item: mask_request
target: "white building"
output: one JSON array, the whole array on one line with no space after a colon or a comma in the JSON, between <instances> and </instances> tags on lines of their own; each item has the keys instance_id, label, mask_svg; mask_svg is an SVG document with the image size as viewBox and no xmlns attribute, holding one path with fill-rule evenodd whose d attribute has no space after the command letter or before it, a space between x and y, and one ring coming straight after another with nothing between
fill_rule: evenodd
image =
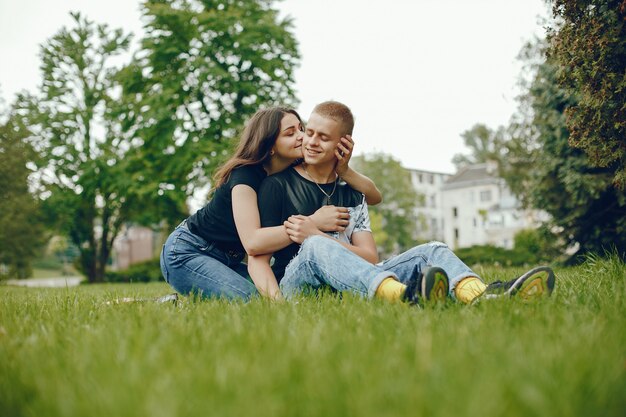
<instances>
[{"instance_id":1,"label":"white building","mask_svg":"<svg viewBox=\"0 0 626 417\"><path fill-rule=\"evenodd\" d=\"M451 174L440 173L414 169L409 169L413 186L418 193L424 198L418 202L416 213L420 223L418 226L418 234L414 237L419 241L444 240L444 226L442 196L442 188L444 184L451 176Z\"/></svg>"},{"instance_id":2,"label":"white building","mask_svg":"<svg viewBox=\"0 0 626 417\"><path fill-rule=\"evenodd\" d=\"M441 189L442 193L444 232L444 240L450 247L456 248L487 244L512 249L514 234L520 230L533 227L536 223L536 214L530 211L522 210L518 201L512 194L503 179L497 176L497 166L491 163L473 165L464 167L456 174L448 179Z\"/></svg>"}]
</instances>

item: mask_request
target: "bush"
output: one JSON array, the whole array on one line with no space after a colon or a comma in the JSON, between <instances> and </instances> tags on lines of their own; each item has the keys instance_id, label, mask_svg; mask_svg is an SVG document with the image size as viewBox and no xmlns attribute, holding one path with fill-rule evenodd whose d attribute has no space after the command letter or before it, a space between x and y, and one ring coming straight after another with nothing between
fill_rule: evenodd
<instances>
[{"instance_id":1,"label":"bush","mask_svg":"<svg viewBox=\"0 0 626 417\"><path fill-rule=\"evenodd\" d=\"M551 262L562 257L565 250L559 243L559 239L547 229L542 227L537 229L528 229L517 232L514 237L514 250L527 258L528 262L536 264L539 263Z\"/></svg>"},{"instance_id":2,"label":"bush","mask_svg":"<svg viewBox=\"0 0 626 417\"><path fill-rule=\"evenodd\" d=\"M523 265L528 262L523 253L516 252L516 251L490 245L476 245L470 247L457 249L455 252L462 261L468 265L485 264L494 264L510 266L518 266Z\"/></svg>"},{"instance_id":3,"label":"bush","mask_svg":"<svg viewBox=\"0 0 626 417\"><path fill-rule=\"evenodd\" d=\"M159 258L155 258L150 260L135 264L124 270L120 271L107 271L105 274L105 281L113 283L148 282L157 282L163 280L160 268Z\"/></svg>"},{"instance_id":4,"label":"bush","mask_svg":"<svg viewBox=\"0 0 626 417\"><path fill-rule=\"evenodd\" d=\"M455 254L468 265L485 264L491 264L507 266L525 266L532 265L562 263L564 259L563 249L559 244L559 240L554 237L546 228L522 230L515 234L514 239L514 249L507 249L490 245L478 245L455 250Z\"/></svg>"}]
</instances>

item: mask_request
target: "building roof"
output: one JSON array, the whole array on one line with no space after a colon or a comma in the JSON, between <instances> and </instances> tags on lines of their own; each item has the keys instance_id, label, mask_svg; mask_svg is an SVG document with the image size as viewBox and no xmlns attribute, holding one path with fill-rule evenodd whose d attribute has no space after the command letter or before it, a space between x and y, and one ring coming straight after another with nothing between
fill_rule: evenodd
<instances>
[{"instance_id":1,"label":"building roof","mask_svg":"<svg viewBox=\"0 0 626 417\"><path fill-rule=\"evenodd\" d=\"M439 172L432 171L420 169L412 168L406 168L408 171L418 173L432 174L436 175L440 175L449 177L453 175L455 175L454 174Z\"/></svg>"},{"instance_id":2,"label":"building roof","mask_svg":"<svg viewBox=\"0 0 626 417\"><path fill-rule=\"evenodd\" d=\"M458 188L482 184L491 184L500 182L502 180L498 177L497 166L492 163L479 164L469 165L462 168L455 174L449 178L448 178L443 187L445 189Z\"/></svg>"}]
</instances>

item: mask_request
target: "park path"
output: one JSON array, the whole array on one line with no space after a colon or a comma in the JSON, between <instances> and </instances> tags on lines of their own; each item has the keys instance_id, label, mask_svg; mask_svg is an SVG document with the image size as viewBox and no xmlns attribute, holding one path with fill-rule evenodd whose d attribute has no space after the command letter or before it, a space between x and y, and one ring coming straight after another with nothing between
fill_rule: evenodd
<instances>
[{"instance_id":1,"label":"park path","mask_svg":"<svg viewBox=\"0 0 626 417\"><path fill-rule=\"evenodd\" d=\"M13 279L7 280L5 284L9 285L29 287L71 287L79 285L83 278L78 276L72 276L68 277L39 278L19 279L21 280Z\"/></svg>"}]
</instances>

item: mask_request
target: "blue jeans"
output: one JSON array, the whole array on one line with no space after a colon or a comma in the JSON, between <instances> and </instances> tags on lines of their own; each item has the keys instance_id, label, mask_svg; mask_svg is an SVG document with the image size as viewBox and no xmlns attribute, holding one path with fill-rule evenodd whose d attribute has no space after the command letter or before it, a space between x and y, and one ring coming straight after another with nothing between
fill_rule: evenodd
<instances>
[{"instance_id":1,"label":"blue jeans","mask_svg":"<svg viewBox=\"0 0 626 417\"><path fill-rule=\"evenodd\" d=\"M392 257L378 264L378 266L384 269L395 273L401 282L406 284L414 274L420 273L426 267L438 266L446 272L449 278L449 287L450 295L454 296L453 290L461 279L470 276L480 277L475 273L452 252L445 243L434 241L429 243L416 246L401 254Z\"/></svg>"},{"instance_id":2,"label":"blue jeans","mask_svg":"<svg viewBox=\"0 0 626 417\"><path fill-rule=\"evenodd\" d=\"M286 267L284 276L280 282L280 288L284 296L288 298L311 289L315 290L326 286L341 292L348 291L367 298L372 298L381 282L388 277L396 277L394 273L387 271L380 267L372 264L350 251L334 240L321 236L311 236L304 241L298 253Z\"/></svg>"},{"instance_id":3,"label":"blue jeans","mask_svg":"<svg viewBox=\"0 0 626 417\"><path fill-rule=\"evenodd\" d=\"M461 279L468 276L478 276L457 257L446 245L440 242L433 242L415 247L376 265L371 264L342 246L337 242L321 236L313 236L304 241L298 254L289 264L279 285L285 297L289 298L308 289L317 289L324 286L328 286L338 291L349 291L368 298L372 298L381 282L387 277L394 277L405 284L416 274L421 272L424 267L439 266L446 271L450 279L450 293Z\"/></svg>"},{"instance_id":4,"label":"blue jeans","mask_svg":"<svg viewBox=\"0 0 626 417\"><path fill-rule=\"evenodd\" d=\"M242 262L244 254L233 256L217 248L214 243L208 243L202 238L189 231L185 221L170 234L163 247L160 258L161 271L166 281L178 292L182 294L196 294L204 298L220 298L249 300L250 298L260 295L253 283L247 279L247 265Z\"/></svg>"}]
</instances>

